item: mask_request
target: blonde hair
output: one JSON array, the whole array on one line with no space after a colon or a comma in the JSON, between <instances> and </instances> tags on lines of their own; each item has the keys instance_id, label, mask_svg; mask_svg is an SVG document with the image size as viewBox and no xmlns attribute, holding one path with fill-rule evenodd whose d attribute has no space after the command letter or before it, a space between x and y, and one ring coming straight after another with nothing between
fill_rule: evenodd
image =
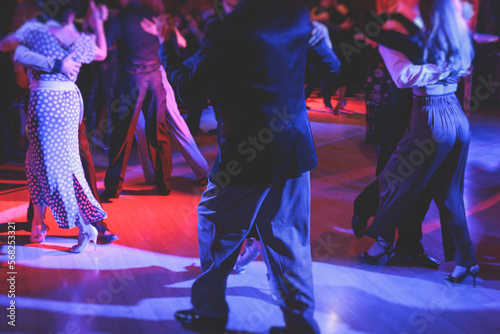
<instances>
[{"instance_id":1,"label":"blonde hair","mask_svg":"<svg viewBox=\"0 0 500 334\"><path fill-rule=\"evenodd\" d=\"M469 68L472 62L474 55L474 50L471 36L465 21L455 5L453 0L420 0L420 12L425 25L424 30L424 61L436 64L451 71L456 74Z\"/></svg>"}]
</instances>

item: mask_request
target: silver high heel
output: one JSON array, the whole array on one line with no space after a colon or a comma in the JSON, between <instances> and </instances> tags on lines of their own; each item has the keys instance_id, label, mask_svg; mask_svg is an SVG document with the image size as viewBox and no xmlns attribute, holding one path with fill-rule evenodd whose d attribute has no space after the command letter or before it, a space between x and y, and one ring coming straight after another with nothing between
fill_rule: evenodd
<instances>
[{"instance_id":1,"label":"silver high heel","mask_svg":"<svg viewBox=\"0 0 500 334\"><path fill-rule=\"evenodd\" d=\"M48 230L46 225L43 223L39 225L32 225L30 240L30 242L35 243L37 243L42 242L43 246L45 243L45 239Z\"/></svg>"},{"instance_id":2,"label":"silver high heel","mask_svg":"<svg viewBox=\"0 0 500 334\"><path fill-rule=\"evenodd\" d=\"M96 251L96 244L98 235L98 231L95 227L91 225L87 225L87 227L85 231L78 234L78 244L68 249L68 252L73 253L79 253L83 252L90 241L93 241L94 245L94 251Z\"/></svg>"},{"instance_id":3,"label":"silver high heel","mask_svg":"<svg viewBox=\"0 0 500 334\"><path fill-rule=\"evenodd\" d=\"M245 248L242 254L239 256L235 265L235 270L238 274L242 274L246 271L247 267L251 262L257 258L260 253L256 243L261 242L254 238L250 238L245 241Z\"/></svg>"}]
</instances>

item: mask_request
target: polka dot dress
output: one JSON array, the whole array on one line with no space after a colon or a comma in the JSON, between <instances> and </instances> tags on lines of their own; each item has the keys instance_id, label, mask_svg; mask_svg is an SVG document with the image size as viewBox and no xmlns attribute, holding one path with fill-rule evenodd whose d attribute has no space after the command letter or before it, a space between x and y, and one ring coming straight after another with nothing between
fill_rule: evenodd
<instances>
[{"instance_id":1,"label":"polka dot dress","mask_svg":"<svg viewBox=\"0 0 500 334\"><path fill-rule=\"evenodd\" d=\"M104 219L106 215L98 201L94 197L85 178L79 154L78 133L80 110L80 98L77 91L64 91L45 89L32 90L30 95L27 122L29 142L30 143L26 158L26 172L30 194L34 204L42 206L49 206L57 223L62 228L71 228L82 223L82 217L88 222L94 222ZM28 22L15 33L18 40L33 51L48 57L56 59L62 59L70 53L76 51L74 60L87 64L93 60L96 50L95 44L90 36L82 34L70 46L66 46L59 42L46 25L36 22ZM32 70L29 75L31 80L70 81L67 77L60 73L54 74Z\"/></svg>"}]
</instances>

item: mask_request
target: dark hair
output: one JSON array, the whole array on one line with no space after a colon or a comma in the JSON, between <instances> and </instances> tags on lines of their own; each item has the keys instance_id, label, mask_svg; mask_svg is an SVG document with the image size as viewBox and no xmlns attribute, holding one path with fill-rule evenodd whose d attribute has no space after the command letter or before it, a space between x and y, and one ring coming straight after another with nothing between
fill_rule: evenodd
<instances>
[{"instance_id":1,"label":"dark hair","mask_svg":"<svg viewBox=\"0 0 500 334\"><path fill-rule=\"evenodd\" d=\"M38 0L38 4L41 9L46 16L55 20L60 23L66 23L68 19L71 14L77 14L81 12L82 6L81 0Z\"/></svg>"},{"instance_id":2,"label":"dark hair","mask_svg":"<svg viewBox=\"0 0 500 334\"><path fill-rule=\"evenodd\" d=\"M445 67L455 73L468 69L474 56L474 51L471 37L467 26L460 12L453 2L455 0L420 0L420 12L425 25L423 37L424 49L424 61Z\"/></svg>"}]
</instances>

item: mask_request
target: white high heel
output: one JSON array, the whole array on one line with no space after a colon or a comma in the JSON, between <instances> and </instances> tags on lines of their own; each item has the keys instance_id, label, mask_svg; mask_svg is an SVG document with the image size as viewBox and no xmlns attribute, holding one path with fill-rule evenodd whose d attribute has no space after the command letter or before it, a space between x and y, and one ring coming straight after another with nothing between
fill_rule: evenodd
<instances>
[{"instance_id":1,"label":"white high heel","mask_svg":"<svg viewBox=\"0 0 500 334\"><path fill-rule=\"evenodd\" d=\"M37 243L42 242L43 246L45 243L45 239L48 230L46 225L43 223L39 225L32 225L30 240L30 242L35 243Z\"/></svg>"},{"instance_id":2,"label":"white high heel","mask_svg":"<svg viewBox=\"0 0 500 334\"><path fill-rule=\"evenodd\" d=\"M90 225L86 225L86 230L78 234L78 244L68 249L68 252L73 253L79 253L83 252L90 241L93 241L94 245L94 251L96 251L96 244L98 235L98 231L97 230L94 226Z\"/></svg>"}]
</instances>

